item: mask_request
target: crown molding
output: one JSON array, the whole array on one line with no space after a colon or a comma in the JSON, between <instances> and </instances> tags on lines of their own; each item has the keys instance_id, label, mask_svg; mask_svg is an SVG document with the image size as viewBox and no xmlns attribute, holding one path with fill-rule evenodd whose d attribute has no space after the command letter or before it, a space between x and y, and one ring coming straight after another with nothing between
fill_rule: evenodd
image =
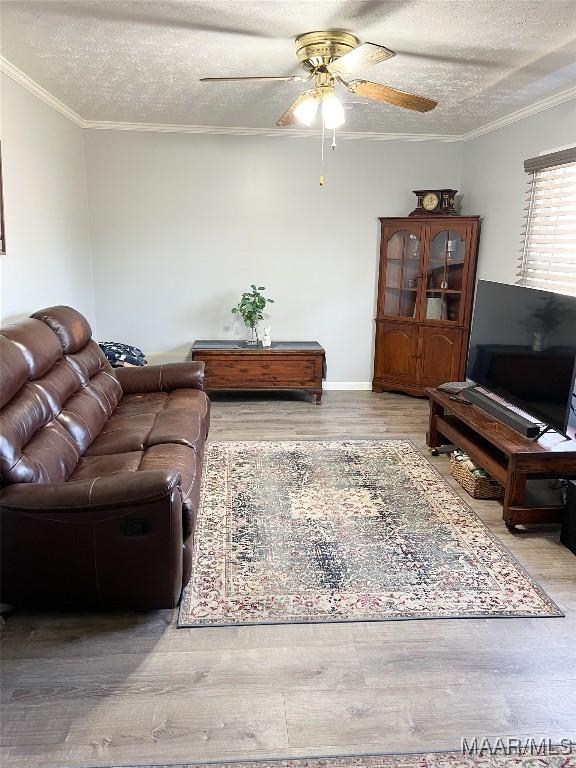
<instances>
[{"instance_id":1,"label":"crown molding","mask_svg":"<svg viewBox=\"0 0 576 768\"><path fill-rule=\"evenodd\" d=\"M83 127L92 130L102 130L191 134L293 138L321 138L321 131L312 129L235 127L168 124L135 123L100 121L84 121ZM394 133L350 131L338 131L337 136L338 140L405 141L426 141L455 142L460 141L462 137L457 135Z\"/></svg>"},{"instance_id":2,"label":"crown molding","mask_svg":"<svg viewBox=\"0 0 576 768\"><path fill-rule=\"evenodd\" d=\"M576 85L488 123L464 134L422 134L345 131L339 131L337 135L340 140L406 141L455 142L467 142L569 101L576 99ZM321 131L306 129L229 127L132 123L93 121L84 121L83 127L98 130L132 131L244 136L282 137L287 138L320 138Z\"/></svg>"},{"instance_id":3,"label":"crown molding","mask_svg":"<svg viewBox=\"0 0 576 768\"><path fill-rule=\"evenodd\" d=\"M86 120L54 96L4 57L0 55L0 70L31 93L36 96L82 129L144 132L210 135L243 136L293 138L318 138L322 135L319 130L288 128L261 128L138 123ZM396 141L421 142L467 142L569 101L576 99L576 85L504 116L463 134L425 134L348 131L338 131L338 138L343 140Z\"/></svg>"},{"instance_id":4,"label":"crown molding","mask_svg":"<svg viewBox=\"0 0 576 768\"><path fill-rule=\"evenodd\" d=\"M469 141L497 130L534 115L572 100L576 99L576 85L554 95L543 99L533 104L515 111L503 117L488 123L461 136L461 141Z\"/></svg>"},{"instance_id":5,"label":"crown molding","mask_svg":"<svg viewBox=\"0 0 576 768\"><path fill-rule=\"evenodd\" d=\"M4 57L0 55L0 72L2 72L27 90L41 100L78 126L82 128L85 127L85 122L79 115L58 99L10 62Z\"/></svg>"}]
</instances>

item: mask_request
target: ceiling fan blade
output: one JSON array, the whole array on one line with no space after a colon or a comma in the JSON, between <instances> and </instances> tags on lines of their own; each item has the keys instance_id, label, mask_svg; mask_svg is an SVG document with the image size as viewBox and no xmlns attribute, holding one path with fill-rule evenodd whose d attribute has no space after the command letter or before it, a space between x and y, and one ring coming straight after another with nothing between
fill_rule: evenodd
<instances>
[{"instance_id":1,"label":"ceiling fan blade","mask_svg":"<svg viewBox=\"0 0 576 768\"><path fill-rule=\"evenodd\" d=\"M426 112L434 109L437 105L436 101L380 84L363 80L354 80L349 82L340 81L352 92L364 96L368 98L380 101L404 108L414 110L420 112Z\"/></svg>"},{"instance_id":2,"label":"ceiling fan blade","mask_svg":"<svg viewBox=\"0 0 576 768\"><path fill-rule=\"evenodd\" d=\"M235 77L206 77L200 78L200 82L226 82L249 81L273 81L286 82L290 81L295 82L304 82L310 79L310 77L296 76L239 76Z\"/></svg>"},{"instance_id":3,"label":"ceiling fan blade","mask_svg":"<svg viewBox=\"0 0 576 768\"><path fill-rule=\"evenodd\" d=\"M334 75L342 75L353 74L368 67L395 56L394 52L382 46L368 42L364 42L351 51L343 55L334 61L327 65L327 69Z\"/></svg>"},{"instance_id":4,"label":"ceiling fan blade","mask_svg":"<svg viewBox=\"0 0 576 768\"><path fill-rule=\"evenodd\" d=\"M314 89L307 89L300 94L293 102L285 112L279 119L276 124L277 127L288 127L286 126L297 124L294 117L294 111L305 99L314 94Z\"/></svg>"}]
</instances>

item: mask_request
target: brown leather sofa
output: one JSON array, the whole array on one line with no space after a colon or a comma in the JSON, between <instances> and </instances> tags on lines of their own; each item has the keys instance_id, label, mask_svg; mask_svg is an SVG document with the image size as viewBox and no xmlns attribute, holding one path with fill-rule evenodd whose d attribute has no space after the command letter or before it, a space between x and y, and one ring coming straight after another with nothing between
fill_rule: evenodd
<instances>
[{"instance_id":1,"label":"brown leather sofa","mask_svg":"<svg viewBox=\"0 0 576 768\"><path fill-rule=\"evenodd\" d=\"M203 391L204 371L201 362L113 370L92 337L90 325L82 315L70 307L60 306L37 311L31 318L0 329L0 467L1 601L18 607L155 609L175 606L190 575L192 541L199 498L203 451L209 424L209 401Z\"/></svg>"}]
</instances>

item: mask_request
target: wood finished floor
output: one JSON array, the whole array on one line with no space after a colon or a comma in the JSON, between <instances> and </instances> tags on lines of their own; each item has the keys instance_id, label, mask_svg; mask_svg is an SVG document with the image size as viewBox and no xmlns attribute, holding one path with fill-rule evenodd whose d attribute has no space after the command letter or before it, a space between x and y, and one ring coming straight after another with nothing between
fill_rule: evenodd
<instances>
[{"instance_id":1,"label":"wood finished floor","mask_svg":"<svg viewBox=\"0 0 576 768\"><path fill-rule=\"evenodd\" d=\"M501 521L501 508L498 502L474 502L447 478L566 612L566 619L518 619L448 620L186 629L175 629L176 612L106 615L13 615L3 629L3 735L0 763L8 768L120 765L206 760L375 752L459 749L462 737L509 736L576 740L576 558L559 543L557 529L510 534ZM218 400L213 407L211 439L410 438L425 452L426 402L401 395L377 395L367 392L327 392L320 407L301 400ZM447 458L431 459L440 472L447 475Z\"/></svg>"}]
</instances>

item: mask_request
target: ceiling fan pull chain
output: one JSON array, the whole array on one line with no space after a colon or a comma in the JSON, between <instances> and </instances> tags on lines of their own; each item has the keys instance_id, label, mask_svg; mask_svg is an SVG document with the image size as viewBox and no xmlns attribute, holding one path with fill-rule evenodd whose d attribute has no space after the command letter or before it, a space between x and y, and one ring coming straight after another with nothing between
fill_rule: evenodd
<instances>
[{"instance_id":1,"label":"ceiling fan pull chain","mask_svg":"<svg viewBox=\"0 0 576 768\"><path fill-rule=\"evenodd\" d=\"M321 146L321 171L319 183L322 188L324 185L324 151L325 131L325 127L323 119L322 122Z\"/></svg>"},{"instance_id":2,"label":"ceiling fan pull chain","mask_svg":"<svg viewBox=\"0 0 576 768\"><path fill-rule=\"evenodd\" d=\"M332 150L335 150L337 145L336 144L336 127L334 127L333 130L333 135L332 142L331 146Z\"/></svg>"}]
</instances>

